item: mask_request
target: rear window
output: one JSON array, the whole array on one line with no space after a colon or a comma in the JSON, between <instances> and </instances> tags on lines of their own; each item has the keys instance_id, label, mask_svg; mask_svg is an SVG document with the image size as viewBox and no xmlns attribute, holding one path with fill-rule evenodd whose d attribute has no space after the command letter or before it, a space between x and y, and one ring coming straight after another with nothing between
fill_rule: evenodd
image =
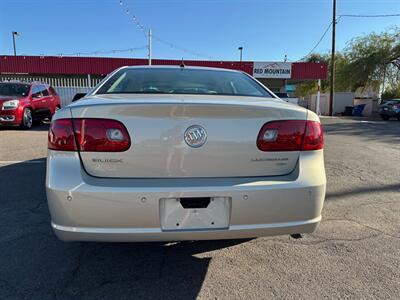
<instances>
[{"instance_id":1,"label":"rear window","mask_svg":"<svg viewBox=\"0 0 400 300\"><path fill-rule=\"evenodd\" d=\"M238 72L221 71L217 70L187 69L183 68L179 69L159 68L137 68L135 69L122 69L109 78L101 87L96 94L117 94L121 93L142 94L190 94L213 95L250 96L263 97L272 97L272 95L254 80L245 74Z\"/></svg>"},{"instance_id":2,"label":"rear window","mask_svg":"<svg viewBox=\"0 0 400 300\"><path fill-rule=\"evenodd\" d=\"M400 104L400 100L394 99L392 100L385 100L384 99L383 104L389 104L391 105L396 104Z\"/></svg>"},{"instance_id":3,"label":"rear window","mask_svg":"<svg viewBox=\"0 0 400 300\"><path fill-rule=\"evenodd\" d=\"M54 88L50 86L49 88L49 92L50 91L52 95L57 95L57 93Z\"/></svg>"}]
</instances>

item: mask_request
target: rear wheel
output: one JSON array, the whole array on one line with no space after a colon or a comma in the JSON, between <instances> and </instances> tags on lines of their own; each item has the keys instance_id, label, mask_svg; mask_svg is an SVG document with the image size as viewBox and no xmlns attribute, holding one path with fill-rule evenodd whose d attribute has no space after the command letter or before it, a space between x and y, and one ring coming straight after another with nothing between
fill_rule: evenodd
<instances>
[{"instance_id":1,"label":"rear wheel","mask_svg":"<svg viewBox=\"0 0 400 300\"><path fill-rule=\"evenodd\" d=\"M389 116L385 115L381 115L381 118L386 121L389 120Z\"/></svg>"},{"instance_id":2,"label":"rear wheel","mask_svg":"<svg viewBox=\"0 0 400 300\"><path fill-rule=\"evenodd\" d=\"M28 129L32 128L33 122L32 112L31 109L27 108L25 108L23 114L22 122L21 124L23 128Z\"/></svg>"}]
</instances>

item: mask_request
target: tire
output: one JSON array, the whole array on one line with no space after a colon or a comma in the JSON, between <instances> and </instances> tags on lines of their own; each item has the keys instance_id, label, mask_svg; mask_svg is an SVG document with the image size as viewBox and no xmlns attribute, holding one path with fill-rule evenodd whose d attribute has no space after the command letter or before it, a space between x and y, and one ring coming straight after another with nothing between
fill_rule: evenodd
<instances>
[{"instance_id":1,"label":"tire","mask_svg":"<svg viewBox=\"0 0 400 300\"><path fill-rule=\"evenodd\" d=\"M381 118L386 121L389 120L389 116L385 115L381 115Z\"/></svg>"},{"instance_id":2,"label":"tire","mask_svg":"<svg viewBox=\"0 0 400 300\"><path fill-rule=\"evenodd\" d=\"M25 129L31 129L33 125L33 121L32 110L29 108L25 108L23 112L23 116L21 124L21 127Z\"/></svg>"}]
</instances>

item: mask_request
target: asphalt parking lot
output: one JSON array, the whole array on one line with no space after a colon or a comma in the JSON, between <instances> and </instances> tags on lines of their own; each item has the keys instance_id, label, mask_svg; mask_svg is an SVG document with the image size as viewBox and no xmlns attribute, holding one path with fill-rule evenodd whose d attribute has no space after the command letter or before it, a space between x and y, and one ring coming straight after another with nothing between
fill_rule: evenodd
<instances>
[{"instance_id":1,"label":"asphalt parking lot","mask_svg":"<svg viewBox=\"0 0 400 300\"><path fill-rule=\"evenodd\" d=\"M38 126L29 131L4 128L0 129L0 299L118 299L157 298L171 299L250 298L318 299L323 298L399 298L400 290L400 121L374 121L333 118L325 118L325 158L328 183L322 223L316 232L298 240L285 236L245 240L189 242L164 244L61 243L52 233L44 189L47 136L47 125Z\"/></svg>"}]
</instances>

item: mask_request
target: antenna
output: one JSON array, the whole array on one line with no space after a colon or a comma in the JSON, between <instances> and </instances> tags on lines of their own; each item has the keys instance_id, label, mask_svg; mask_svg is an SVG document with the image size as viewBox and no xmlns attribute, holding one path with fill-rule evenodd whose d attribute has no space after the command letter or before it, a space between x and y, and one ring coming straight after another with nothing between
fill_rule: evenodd
<instances>
[{"instance_id":1,"label":"antenna","mask_svg":"<svg viewBox=\"0 0 400 300\"><path fill-rule=\"evenodd\" d=\"M152 31L153 30L149 29L148 36L149 41L148 42L148 65L152 65Z\"/></svg>"}]
</instances>

